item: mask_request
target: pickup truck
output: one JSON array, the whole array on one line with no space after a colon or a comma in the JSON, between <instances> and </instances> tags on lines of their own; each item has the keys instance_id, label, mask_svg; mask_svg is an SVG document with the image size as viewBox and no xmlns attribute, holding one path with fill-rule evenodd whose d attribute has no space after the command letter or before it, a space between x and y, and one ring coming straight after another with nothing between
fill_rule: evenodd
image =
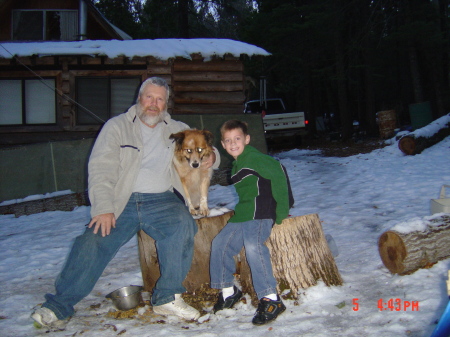
<instances>
[{"instance_id":1,"label":"pickup truck","mask_svg":"<svg viewBox=\"0 0 450 337\"><path fill-rule=\"evenodd\" d=\"M296 142L301 142L301 137L307 134L307 129L306 129L308 122L305 118L305 112L288 112L285 107L283 100L279 98L271 98L264 101L256 100L249 101L245 104L244 113L260 113L262 117L266 138L269 140L275 140L275 138L288 137L294 137Z\"/></svg>"}]
</instances>

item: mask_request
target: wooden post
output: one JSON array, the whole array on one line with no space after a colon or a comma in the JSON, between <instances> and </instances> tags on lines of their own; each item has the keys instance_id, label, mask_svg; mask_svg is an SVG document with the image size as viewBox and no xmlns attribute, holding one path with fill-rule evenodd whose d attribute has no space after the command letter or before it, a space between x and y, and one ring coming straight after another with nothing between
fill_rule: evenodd
<instances>
[{"instance_id":1,"label":"wooden post","mask_svg":"<svg viewBox=\"0 0 450 337\"><path fill-rule=\"evenodd\" d=\"M285 219L281 225L275 225L269 238L266 243L271 253L271 260L274 275L277 281L277 286L280 293L286 289L290 289L292 298L297 299L299 290L315 285L319 279L322 279L327 286L336 285L342 285L343 281L334 260L334 258L328 246L319 218L317 214L309 214ZM245 254L243 250L240 257L241 265L241 275L240 280L243 292L251 295L254 305L257 301L256 295L253 289L250 269L246 261Z\"/></svg>"},{"instance_id":2,"label":"wooden post","mask_svg":"<svg viewBox=\"0 0 450 337\"><path fill-rule=\"evenodd\" d=\"M378 244L380 256L384 264L391 273L396 273L400 275L405 275L410 274L421 268L425 268L430 267L440 260L450 257L450 216L444 215L429 221L433 223L423 231L415 231L407 233L401 233L391 229L380 236Z\"/></svg>"}]
</instances>

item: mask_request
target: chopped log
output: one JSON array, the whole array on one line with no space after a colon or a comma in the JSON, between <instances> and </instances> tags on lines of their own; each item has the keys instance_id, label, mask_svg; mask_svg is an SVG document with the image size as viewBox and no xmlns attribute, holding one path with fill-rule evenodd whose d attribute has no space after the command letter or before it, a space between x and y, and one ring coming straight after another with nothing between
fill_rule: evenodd
<instances>
[{"instance_id":1,"label":"chopped log","mask_svg":"<svg viewBox=\"0 0 450 337\"><path fill-rule=\"evenodd\" d=\"M214 238L225 225L234 212L230 211L221 215L201 218L196 220L199 230L195 237L194 248L194 256L191 268L183 284L189 293L195 293L200 291L205 285L210 283L209 265L210 257L211 243ZM160 275L158 260L154 240L141 230L138 234L138 241L140 261L144 286L144 290L151 291Z\"/></svg>"},{"instance_id":2,"label":"chopped log","mask_svg":"<svg viewBox=\"0 0 450 337\"><path fill-rule=\"evenodd\" d=\"M440 118L426 126L411 133L407 134L400 138L398 145L399 149L406 155L414 155L419 154L425 149L434 145L438 143L448 136L450 135L450 114L449 114Z\"/></svg>"},{"instance_id":3,"label":"chopped log","mask_svg":"<svg viewBox=\"0 0 450 337\"><path fill-rule=\"evenodd\" d=\"M442 215L432 219L426 229L422 231L415 231L404 233L392 229L383 233L379 239L378 246L381 259L388 270L392 273L402 275L407 275L412 273L421 268L428 268L439 261L450 257L450 216L446 215Z\"/></svg>"},{"instance_id":4,"label":"chopped log","mask_svg":"<svg viewBox=\"0 0 450 337\"><path fill-rule=\"evenodd\" d=\"M279 291L290 289L293 298L297 298L299 290L316 284L319 279L323 280L327 286L336 285L342 285L342 280L322 230L318 214L312 214L285 219L281 225L275 226L266 244L270 248L274 275L277 280ZM234 212L232 211L218 216L196 219L199 229L195 237L194 255L191 268L183 284L189 293L201 294L204 289L209 287L210 280L209 267L211 243L213 239L226 224ZM151 291L160 275L154 240L142 231L138 235L139 253L144 287L145 291ZM245 258L245 250L243 249L236 263L236 274L241 283L243 292L251 294L255 305L256 297L253 288L249 268Z\"/></svg>"},{"instance_id":5,"label":"chopped log","mask_svg":"<svg viewBox=\"0 0 450 337\"><path fill-rule=\"evenodd\" d=\"M394 132L397 122L396 111L394 110L384 110L386 111L381 111L376 114L379 126L379 130L380 136L383 139L387 139L393 137L395 133Z\"/></svg>"},{"instance_id":6,"label":"chopped log","mask_svg":"<svg viewBox=\"0 0 450 337\"><path fill-rule=\"evenodd\" d=\"M290 289L290 296L296 300L300 290L316 285L318 280L322 279L327 286L338 285L342 285L343 281L341 277L332 254L329 248L324 234L318 214L307 215L288 218L283 221L281 225L275 225L269 238L266 242L271 254L272 269L277 282L277 288L280 293L286 289ZM245 257L245 251L242 251L240 255L241 266L240 275L240 280L243 292L251 295L253 305L257 302L256 294L253 289L250 269Z\"/></svg>"}]
</instances>

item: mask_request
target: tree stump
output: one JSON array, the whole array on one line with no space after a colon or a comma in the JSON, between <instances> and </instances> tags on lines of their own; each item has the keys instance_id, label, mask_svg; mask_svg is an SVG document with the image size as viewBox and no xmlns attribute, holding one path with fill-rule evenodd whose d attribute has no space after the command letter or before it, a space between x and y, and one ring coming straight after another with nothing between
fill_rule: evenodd
<instances>
[{"instance_id":1,"label":"tree stump","mask_svg":"<svg viewBox=\"0 0 450 337\"><path fill-rule=\"evenodd\" d=\"M199 292L205 285L210 283L209 264L210 259L211 243L214 238L226 224L229 218L233 215L234 211L230 211L221 215L201 218L196 220L199 230L195 237L193 261L189 272L183 284L189 293ZM144 286L144 291L152 291L160 275L160 273L155 244L153 239L141 230L138 234L138 241L140 261Z\"/></svg>"},{"instance_id":2,"label":"tree stump","mask_svg":"<svg viewBox=\"0 0 450 337\"><path fill-rule=\"evenodd\" d=\"M297 300L299 290L304 289L317 284L318 279L322 279L327 286L336 285L342 285L343 281L338 270L322 229L319 217L316 213L307 215L288 218L283 221L281 225L275 225L269 238L266 242L271 254L271 259L274 276L277 281L277 288L280 293L286 289L290 289L290 296ZM251 295L253 304L257 303L257 299L253 288L250 270L245 257L245 251L243 250L240 255L241 266L240 275L240 280L243 292Z\"/></svg>"},{"instance_id":3,"label":"tree stump","mask_svg":"<svg viewBox=\"0 0 450 337\"><path fill-rule=\"evenodd\" d=\"M299 290L316 284L319 279L323 280L326 285L341 285L343 282L322 230L321 224L317 213L285 219L281 225L274 226L272 233L266 243L270 251L274 275L278 283L277 287L280 292L289 288L293 298L297 299ZM204 289L209 286L210 280L209 267L211 243L214 238L225 225L234 212L232 211L218 216L196 219L199 229L195 237L194 257L191 268L183 284L189 293L201 294ZM160 275L159 268L154 240L141 230L138 234L139 253L144 286L144 290L151 291ZM245 251L244 248L236 259L236 274L241 283L243 292L251 295L255 304L257 300L253 287L249 268L245 258Z\"/></svg>"},{"instance_id":4,"label":"tree stump","mask_svg":"<svg viewBox=\"0 0 450 337\"><path fill-rule=\"evenodd\" d=\"M380 236L378 244L380 256L384 264L391 273L402 275L407 275L412 273L421 268L428 268L439 261L450 257L450 216L445 215L432 219L426 229L422 231L415 231L406 233L402 233L394 230L387 231Z\"/></svg>"}]
</instances>

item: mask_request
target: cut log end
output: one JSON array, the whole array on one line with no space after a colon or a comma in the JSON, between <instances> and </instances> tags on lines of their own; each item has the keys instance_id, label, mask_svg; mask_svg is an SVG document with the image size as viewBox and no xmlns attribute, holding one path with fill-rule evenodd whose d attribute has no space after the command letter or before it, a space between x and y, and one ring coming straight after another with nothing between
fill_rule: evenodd
<instances>
[{"instance_id":1,"label":"cut log end","mask_svg":"<svg viewBox=\"0 0 450 337\"><path fill-rule=\"evenodd\" d=\"M396 232L388 231L383 233L379 239L379 250L380 256L384 264L388 269L392 273L402 273L405 268L403 262L407 255L406 248L402 239Z\"/></svg>"},{"instance_id":2,"label":"cut log end","mask_svg":"<svg viewBox=\"0 0 450 337\"><path fill-rule=\"evenodd\" d=\"M421 268L429 268L439 261L450 257L450 216L445 214L427 221L431 222L424 229L420 230L403 233L395 230L389 230L381 235L378 243L380 256L384 264L389 271L401 275L407 275L413 273Z\"/></svg>"},{"instance_id":3,"label":"cut log end","mask_svg":"<svg viewBox=\"0 0 450 337\"><path fill-rule=\"evenodd\" d=\"M414 138L409 136L404 136L399 140L398 145L399 148L404 154L409 155L415 155L416 153L416 142Z\"/></svg>"},{"instance_id":4,"label":"cut log end","mask_svg":"<svg viewBox=\"0 0 450 337\"><path fill-rule=\"evenodd\" d=\"M402 137L399 141L398 144L399 149L406 155L415 155L419 154L424 150L438 143L450 135L450 123L448 123L445 125L435 133L433 135L425 136L419 134L411 133Z\"/></svg>"}]
</instances>

